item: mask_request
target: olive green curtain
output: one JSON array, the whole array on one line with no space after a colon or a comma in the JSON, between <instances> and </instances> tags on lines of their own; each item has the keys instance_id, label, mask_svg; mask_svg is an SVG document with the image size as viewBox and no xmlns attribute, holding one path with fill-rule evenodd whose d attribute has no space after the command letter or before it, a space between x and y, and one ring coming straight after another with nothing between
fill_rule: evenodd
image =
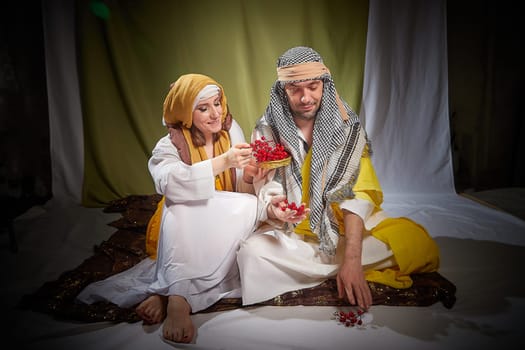
<instances>
[{"instance_id":1,"label":"olive green curtain","mask_svg":"<svg viewBox=\"0 0 525 350\"><path fill-rule=\"evenodd\" d=\"M340 94L355 110L359 111L363 82L368 12L368 1L328 0L301 0L147 1L84 1L77 1L77 27L78 61L84 133L84 175L82 204L91 207L103 206L112 200L134 194L150 194L155 192L147 166L151 151L157 141L166 131L161 122L163 101L170 83L184 73L201 73L211 76L224 86L233 115L248 137L255 121L263 112L268 101L269 90L276 78L275 64L277 57L290 47L303 45L312 47L320 53L331 71Z\"/></svg>"}]
</instances>

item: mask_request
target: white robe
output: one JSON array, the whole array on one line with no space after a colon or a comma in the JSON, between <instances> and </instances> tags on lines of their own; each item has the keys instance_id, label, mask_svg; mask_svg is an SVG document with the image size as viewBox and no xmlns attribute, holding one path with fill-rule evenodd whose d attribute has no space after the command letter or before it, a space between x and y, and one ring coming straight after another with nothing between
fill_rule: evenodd
<instances>
[{"instance_id":1,"label":"white robe","mask_svg":"<svg viewBox=\"0 0 525 350\"><path fill-rule=\"evenodd\" d=\"M131 268L104 280L89 284L76 298L88 304L98 301L110 301L122 307L133 307L151 294L170 295L180 295L185 297L194 312L204 309L224 297L240 297L239 271L236 262L236 254L241 241L247 238L254 230L257 220L257 198L251 194L215 190L215 178L212 171L211 160L203 161L191 166L184 164L168 135L158 141L148 164L157 192L165 195L166 199L161 224L157 260L147 258ZM245 141L242 130L234 120L230 133L233 144ZM237 170L237 180L242 179L242 172Z\"/></svg>"},{"instance_id":2,"label":"white robe","mask_svg":"<svg viewBox=\"0 0 525 350\"><path fill-rule=\"evenodd\" d=\"M289 231L268 219L264 210L258 219L268 223L260 226L254 234L241 244L237 259L241 276L243 306L265 301L287 292L316 286L327 279L336 275L342 260L341 253L344 249L338 247L336 256L330 257L322 253L319 249L319 243L305 240L303 236ZM340 202L340 207L358 215L364 220L366 230L363 235L362 256L362 264L364 269L376 269L390 267L396 264L392 251L387 245L371 235L369 231L388 216L382 211L373 212L373 205L365 200L356 198ZM274 170L267 177L254 185L260 201L259 208L266 208L272 196L283 194L284 190L282 185L273 180ZM298 129L298 136L302 141L306 142L303 134ZM297 198L301 198L301 189L297 188L298 193L293 194ZM306 156L306 150L303 149L301 154L303 161ZM256 139L261 137L255 132L252 138ZM344 240L339 240L340 245Z\"/></svg>"}]
</instances>

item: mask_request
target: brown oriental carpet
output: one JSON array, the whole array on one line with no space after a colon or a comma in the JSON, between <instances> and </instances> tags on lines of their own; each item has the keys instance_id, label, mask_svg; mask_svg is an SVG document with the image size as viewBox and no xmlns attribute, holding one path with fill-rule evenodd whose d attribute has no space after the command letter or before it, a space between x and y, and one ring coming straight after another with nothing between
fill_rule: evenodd
<instances>
[{"instance_id":1,"label":"brown oriental carpet","mask_svg":"<svg viewBox=\"0 0 525 350\"><path fill-rule=\"evenodd\" d=\"M61 274L58 279L44 283L37 291L23 297L19 305L20 308L49 314L56 318L85 322L109 321L114 322L135 322L140 320L133 308L125 309L108 302L99 302L89 305L78 302L75 298L88 284L108 277L131 267L147 257L145 243L147 225L156 208L161 196L155 195L134 195L111 202L103 211L109 213L122 213L121 218L108 224L118 230L108 239L95 246L93 254L74 269ZM441 302L445 308L452 308L455 302L456 286L437 272L426 274L412 274L413 285L406 289L397 289L381 284L369 282L373 297L373 305L408 306L427 306ZM338 298L336 282L333 278L315 287L285 293L262 303L250 306L266 305L279 306L348 306L348 302ZM240 298L223 299L200 313L230 310L243 307Z\"/></svg>"}]
</instances>

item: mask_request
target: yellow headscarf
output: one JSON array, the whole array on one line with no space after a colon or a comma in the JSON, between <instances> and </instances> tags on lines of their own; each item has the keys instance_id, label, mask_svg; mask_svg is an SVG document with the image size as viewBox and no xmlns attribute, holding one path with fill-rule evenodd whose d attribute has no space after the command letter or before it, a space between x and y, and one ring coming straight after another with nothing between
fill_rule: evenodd
<instances>
[{"instance_id":1,"label":"yellow headscarf","mask_svg":"<svg viewBox=\"0 0 525 350\"><path fill-rule=\"evenodd\" d=\"M180 76L175 83L173 83L169 92L165 99L163 106L163 117L165 122L168 126L177 124L181 124L188 129L192 126L193 102L201 90L208 85L217 85L221 91L222 120L224 123L227 112L227 98L221 85L211 78L205 75L192 73Z\"/></svg>"}]
</instances>

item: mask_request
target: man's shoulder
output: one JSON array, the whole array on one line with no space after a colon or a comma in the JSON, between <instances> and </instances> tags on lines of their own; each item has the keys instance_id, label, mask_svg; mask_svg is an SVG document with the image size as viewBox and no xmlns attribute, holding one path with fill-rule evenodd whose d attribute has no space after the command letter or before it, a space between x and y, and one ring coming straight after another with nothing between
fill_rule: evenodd
<instances>
[{"instance_id":1,"label":"man's shoulder","mask_svg":"<svg viewBox=\"0 0 525 350\"><path fill-rule=\"evenodd\" d=\"M263 115L257 119L255 123L255 128L259 128L267 126L269 126L266 116L267 115Z\"/></svg>"}]
</instances>

